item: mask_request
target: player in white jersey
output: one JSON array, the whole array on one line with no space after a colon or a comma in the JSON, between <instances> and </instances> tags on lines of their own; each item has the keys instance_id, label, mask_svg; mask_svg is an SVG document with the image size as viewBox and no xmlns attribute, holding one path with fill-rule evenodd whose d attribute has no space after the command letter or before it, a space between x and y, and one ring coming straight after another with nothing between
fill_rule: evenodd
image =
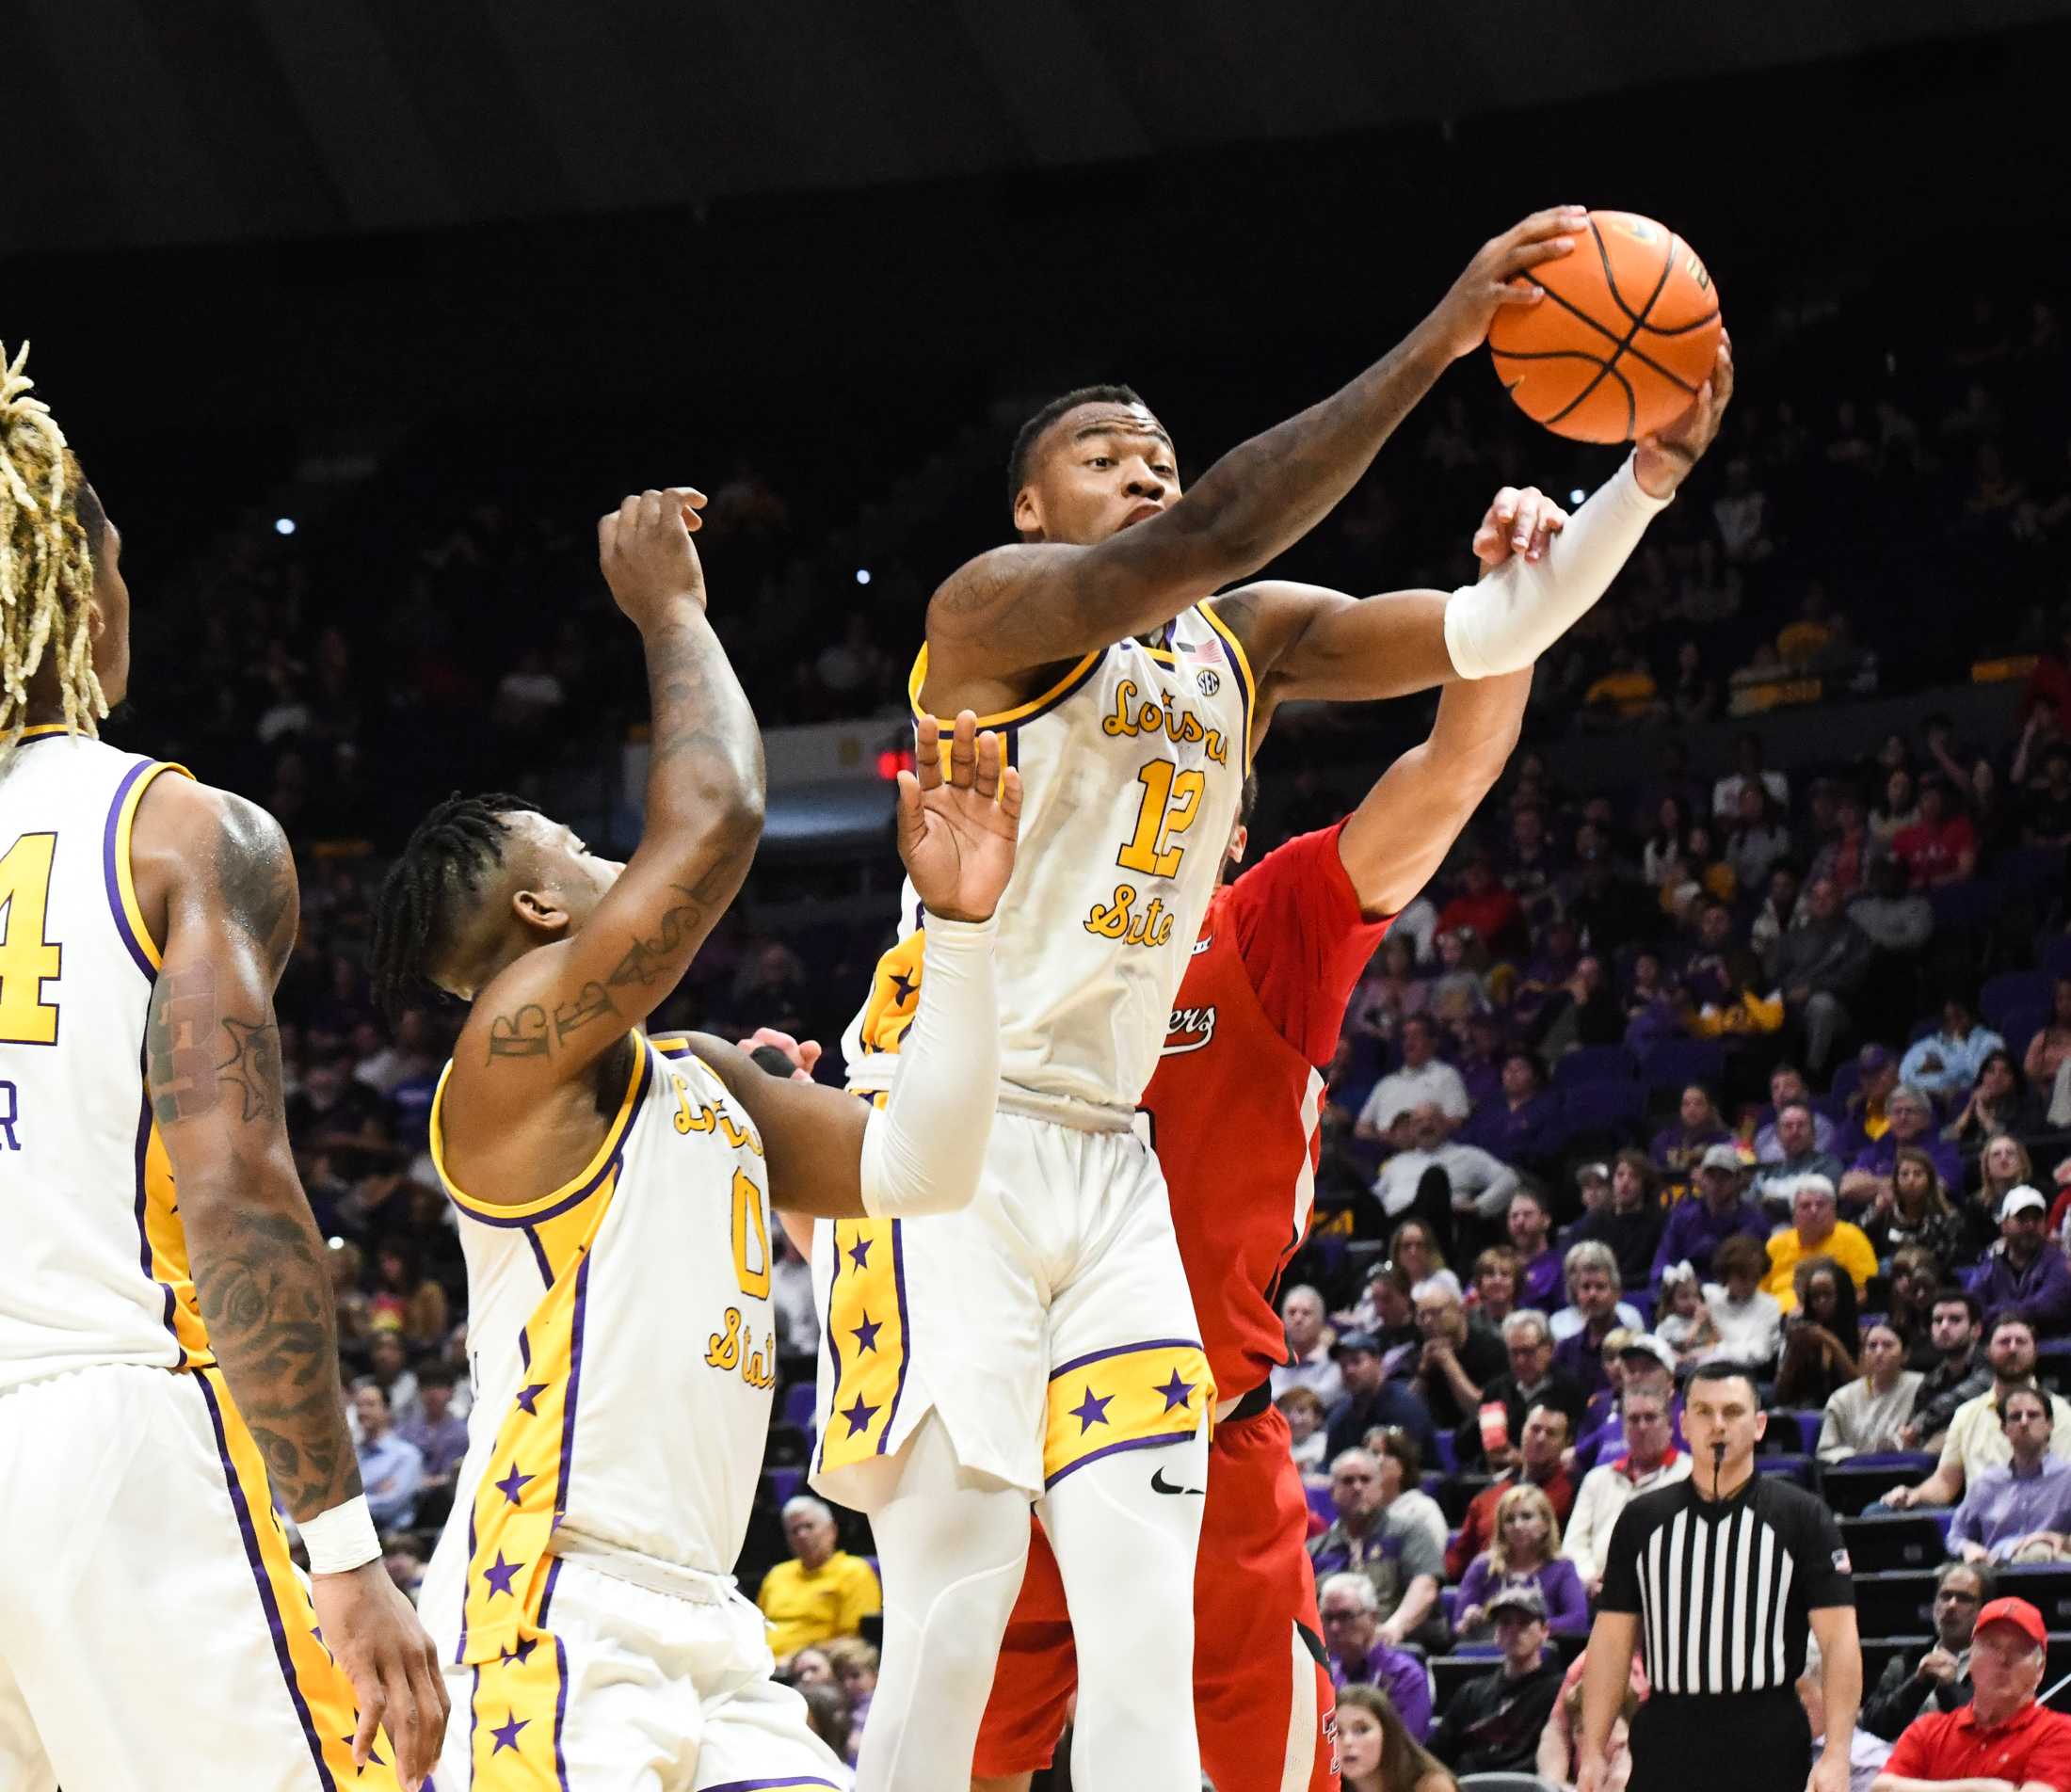
<instances>
[{"instance_id":1,"label":"player in white jersey","mask_svg":"<svg viewBox=\"0 0 2071 1792\"><path fill-rule=\"evenodd\" d=\"M381 1563L345 1421L325 1254L288 1152L272 996L297 928L296 874L280 827L253 805L93 738L129 681L129 595L120 568L120 537L21 368L0 352L0 1785L13 1792L148 1792L203 1784L283 1792L415 1785L437 1755L444 1698L426 1638ZM305 1526L314 1590L293 1568L275 1497Z\"/></svg>"},{"instance_id":2,"label":"player in white jersey","mask_svg":"<svg viewBox=\"0 0 2071 1792\"><path fill-rule=\"evenodd\" d=\"M900 781L900 851L923 903L929 996L895 1080L878 1103L768 1076L731 1046L699 1035L647 1039L639 1024L671 991L743 880L761 832L763 767L754 719L711 628L692 535L702 497L686 489L636 495L600 523L602 563L617 601L644 635L652 712L644 840L624 867L590 855L570 833L513 797L451 798L420 825L383 888L374 959L383 996L393 1007L433 984L472 1005L430 1112L431 1150L456 1210L470 1277L471 1437L452 1514L421 1592L458 1705L438 1782L442 1792L718 1792L842 1785L845 1770L810 1731L802 1700L776 1684L763 1618L730 1584L759 1478L777 1371L769 1208L853 1221L952 1210L972 1197L989 1128L999 1064L991 915L1012 867L1020 786L999 740L960 716L952 744L923 723L923 762Z\"/></svg>"},{"instance_id":3,"label":"player in white jersey","mask_svg":"<svg viewBox=\"0 0 2071 1792\"><path fill-rule=\"evenodd\" d=\"M1478 585L1364 600L1277 582L1211 595L1252 574L1327 513L1447 365L1479 346L1499 306L1538 302L1529 269L1572 249L1586 215L1566 206L1537 215L1485 246L1436 310L1395 351L1335 395L1228 454L1181 499L1171 440L1128 388L1085 388L1045 408L1016 441L1008 486L1018 540L968 562L934 593L911 690L916 710L970 709L1006 733L1027 786L1026 851L1000 910L1004 1079L985 1185L971 1209L895 1241L886 1228L818 1227L815 1281L826 1305L817 1490L870 1512L884 1572L886 1647L858 1774L862 1792L963 1792L999 1638L1021 1576L1032 1498L1054 1546L1082 1663L1072 1780L1086 1792L1195 1792L1191 1605L1207 1416L1219 1393L1209 1385L1156 1161L1129 1131L1235 814L1246 760L1279 702L1363 699L1525 668L1596 600L1715 431L1731 378L1726 356L1692 412L1617 473L1543 552L1531 501L1515 504L1512 562ZM846 1047L858 1087L881 1081L922 984L904 941L884 961ZM852 1243L893 1258L901 1289L903 1353L895 1368L845 1347L858 1284L841 1265Z\"/></svg>"}]
</instances>

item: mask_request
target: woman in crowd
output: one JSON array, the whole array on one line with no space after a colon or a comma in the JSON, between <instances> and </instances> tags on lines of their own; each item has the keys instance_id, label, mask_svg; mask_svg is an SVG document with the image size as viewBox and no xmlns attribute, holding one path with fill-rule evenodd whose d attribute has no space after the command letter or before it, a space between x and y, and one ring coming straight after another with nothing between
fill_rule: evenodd
<instances>
[{"instance_id":1,"label":"woman in crowd","mask_svg":"<svg viewBox=\"0 0 2071 1792\"><path fill-rule=\"evenodd\" d=\"M1788 1326L1774 1390L1775 1405L1795 1408L1822 1407L1836 1392L1861 1374L1850 1343L1860 1336L1854 1279L1829 1256L1816 1256L1802 1259L1792 1274L1797 1306Z\"/></svg>"},{"instance_id":2,"label":"woman in crowd","mask_svg":"<svg viewBox=\"0 0 2071 1792\"><path fill-rule=\"evenodd\" d=\"M1407 1273L1413 1288L1427 1280L1440 1279L1457 1298L1465 1298L1456 1275L1450 1270L1430 1228L1421 1221L1410 1219L1398 1225L1389 1240L1389 1258Z\"/></svg>"},{"instance_id":3,"label":"woman in crowd","mask_svg":"<svg viewBox=\"0 0 2071 1792\"><path fill-rule=\"evenodd\" d=\"M1660 888L1681 861L1688 819L1683 802L1674 793L1662 796L1657 810L1655 829L1647 837L1643 846L1642 866L1644 880L1650 887Z\"/></svg>"},{"instance_id":4,"label":"woman in crowd","mask_svg":"<svg viewBox=\"0 0 2071 1792\"><path fill-rule=\"evenodd\" d=\"M1490 954L1472 927L1461 926L1439 932L1435 940L1440 971L1431 984L1427 1009L1450 1028L1460 1029L1473 1016L1489 1012L1490 1003L1486 975Z\"/></svg>"},{"instance_id":5,"label":"woman in crowd","mask_svg":"<svg viewBox=\"0 0 2071 1792\"><path fill-rule=\"evenodd\" d=\"M1585 1635L1590 1622L1587 1595L1574 1564L1560 1554L1560 1525L1548 1496L1539 1486L1526 1482L1509 1488L1497 1502L1494 1541L1469 1566L1461 1582L1455 1622L1455 1633L1464 1640L1487 1628L1486 1603L1499 1587L1526 1581L1537 1587L1546 1603L1549 1629L1556 1634Z\"/></svg>"},{"instance_id":6,"label":"woman in crowd","mask_svg":"<svg viewBox=\"0 0 2071 1792\"><path fill-rule=\"evenodd\" d=\"M1959 1260L1975 1260L1999 1238L1999 1211L2005 1194L2017 1186L2033 1186L2034 1170L2029 1152L2019 1138L2004 1132L1987 1138L1978 1158L1980 1187L1960 1210L1967 1228L1966 1244Z\"/></svg>"},{"instance_id":7,"label":"woman in crowd","mask_svg":"<svg viewBox=\"0 0 2071 1792\"><path fill-rule=\"evenodd\" d=\"M368 1303L369 1320L375 1329L396 1329L413 1352L431 1348L442 1338L447 1328L447 1300L443 1288L434 1280L420 1273L415 1245L403 1239L391 1237L378 1247L376 1258L376 1286Z\"/></svg>"},{"instance_id":8,"label":"woman in crowd","mask_svg":"<svg viewBox=\"0 0 2071 1792\"><path fill-rule=\"evenodd\" d=\"M2071 1061L2071 978L2059 977L2054 983L2052 1013L2047 1022L2032 1035L2024 1054L2022 1070L2030 1085L2038 1091L2051 1088L2063 1064Z\"/></svg>"},{"instance_id":9,"label":"woman in crowd","mask_svg":"<svg viewBox=\"0 0 2071 1792\"><path fill-rule=\"evenodd\" d=\"M1897 1252L1912 1245L1925 1248L1945 1263L1955 1262L1967 1249L1967 1230L1962 1215L1955 1209L1939 1172L1928 1153L1916 1146L1902 1146L1896 1150L1889 1187L1881 1189L1859 1222L1877 1255L1884 1272L1890 1274L1890 1260Z\"/></svg>"},{"instance_id":10,"label":"woman in crowd","mask_svg":"<svg viewBox=\"0 0 2071 1792\"><path fill-rule=\"evenodd\" d=\"M1383 1038L1394 1038L1404 1017L1425 1010L1430 991L1429 980L1417 974L1412 942L1398 929L1387 936L1357 989L1349 1008L1350 1022L1355 1031Z\"/></svg>"},{"instance_id":11,"label":"woman in crowd","mask_svg":"<svg viewBox=\"0 0 2071 1792\"><path fill-rule=\"evenodd\" d=\"M1908 1244L1892 1253L1885 1269L1889 1284L1887 1320L1906 1345L1906 1368L1926 1371L1936 1366L1943 1356L1932 1338L1933 1306L1945 1281L1944 1261L1954 1262L1918 1244Z\"/></svg>"},{"instance_id":12,"label":"woman in crowd","mask_svg":"<svg viewBox=\"0 0 2071 1792\"><path fill-rule=\"evenodd\" d=\"M1517 1253L1508 1245L1494 1245L1483 1251L1473 1261L1468 1306L1471 1318L1490 1330L1500 1332L1503 1320L1517 1307L1522 1267Z\"/></svg>"},{"instance_id":13,"label":"woman in crowd","mask_svg":"<svg viewBox=\"0 0 2071 1792\"><path fill-rule=\"evenodd\" d=\"M1869 821L1870 834L1879 846L1886 849L1899 833L1914 825L1919 820L1914 779L1910 771L1902 765L1888 770L1879 798L1872 806Z\"/></svg>"},{"instance_id":14,"label":"woman in crowd","mask_svg":"<svg viewBox=\"0 0 2071 1792\"><path fill-rule=\"evenodd\" d=\"M1367 1432L1362 1445L1376 1457L1379 1464L1379 1509L1412 1523L1421 1524L1442 1552L1449 1536L1449 1523L1435 1498L1421 1490L1421 1458L1416 1440L1399 1427L1376 1427Z\"/></svg>"},{"instance_id":15,"label":"woman in crowd","mask_svg":"<svg viewBox=\"0 0 2071 1792\"><path fill-rule=\"evenodd\" d=\"M2002 1048L1991 1051L1983 1060L1966 1105L1943 1130L1942 1138L1956 1143L1967 1151L1977 1151L1989 1137L2035 1130L2041 1118L2031 1100L2021 1072L2009 1049Z\"/></svg>"},{"instance_id":16,"label":"woman in crowd","mask_svg":"<svg viewBox=\"0 0 2071 1792\"><path fill-rule=\"evenodd\" d=\"M1711 1144L1730 1141L1731 1135L1709 1090L1694 1082L1683 1089L1679 1101L1678 1122L1656 1134L1649 1150L1654 1164L1673 1181L1688 1183L1704 1151Z\"/></svg>"},{"instance_id":17,"label":"woman in crowd","mask_svg":"<svg viewBox=\"0 0 2071 1792\"><path fill-rule=\"evenodd\" d=\"M1771 869L1790 852L1790 837L1769 792L1758 780L1744 785L1740 792L1739 808L1726 842L1725 856L1733 869L1738 889L1758 893L1767 888Z\"/></svg>"},{"instance_id":18,"label":"woman in crowd","mask_svg":"<svg viewBox=\"0 0 2071 1792\"><path fill-rule=\"evenodd\" d=\"M1357 1684L1339 1688L1336 1702L1339 1755L1344 1792L1458 1792L1457 1783L1444 1767L1409 1734L1386 1693L1374 1687Z\"/></svg>"},{"instance_id":19,"label":"woman in crowd","mask_svg":"<svg viewBox=\"0 0 2071 1792\"><path fill-rule=\"evenodd\" d=\"M1838 1463L1854 1454L1902 1450L1899 1433L1910 1419L1923 1374L1905 1368L1905 1341L1887 1318L1873 1317L1864 1325L1861 1336L1861 1377L1838 1388L1825 1402L1817 1453L1821 1463Z\"/></svg>"},{"instance_id":20,"label":"woman in crowd","mask_svg":"<svg viewBox=\"0 0 2071 1792\"><path fill-rule=\"evenodd\" d=\"M1292 1459L1306 1478L1327 1478L1326 1456L1327 1439L1324 1423L1325 1407L1313 1389L1298 1385L1288 1388L1274 1401L1289 1424Z\"/></svg>"},{"instance_id":21,"label":"woman in crowd","mask_svg":"<svg viewBox=\"0 0 2071 1792\"><path fill-rule=\"evenodd\" d=\"M1713 1254L1713 1270L1719 1280L1705 1287L1706 1305L1719 1338L1705 1360L1733 1362L1762 1369L1774 1361L1779 1348L1783 1318L1780 1303L1759 1286L1769 1268L1765 1246L1752 1236L1738 1234L1724 1240Z\"/></svg>"}]
</instances>

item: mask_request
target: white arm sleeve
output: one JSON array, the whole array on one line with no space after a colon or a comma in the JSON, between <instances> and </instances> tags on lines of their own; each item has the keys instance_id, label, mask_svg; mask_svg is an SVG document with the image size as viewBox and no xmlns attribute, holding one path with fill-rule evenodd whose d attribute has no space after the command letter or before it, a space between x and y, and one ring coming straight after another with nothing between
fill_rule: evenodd
<instances>
[{"instance_id":1,"label":"white arm sleeve","mask_svg":"<svg viewBox=\"0 0 2071 1792\"><path fill-rule=\"evenodd\" d=\"M1637 546L1648 523L1670 501L1652 497L1639 485L1630 455L1620 470L1581 506L1537 563L1516 555L1483 579L1453 593L1444 614L1444 637L1453 664L1461 678L1471 680L1519 671L1529 666L1596 603Z\"/></svg>"},{"instance_id":2,"label":"white arm sleeve","mask_svg":"<svg viewBox=\"0 0 2071 1792\"><path fill-rule=\"evenodd\" d=\"M926 914L920 1000L914 1022L901 1040L896 1069L885 1106L869 1113L861 1147L860 1186L865 1210L875 1219L949 1212L968 1205L975 1193L995 1111L1000 1071L1000 1023L994 960L997 916L983 923L951 921Z\"/></svg>"}]
</instances>

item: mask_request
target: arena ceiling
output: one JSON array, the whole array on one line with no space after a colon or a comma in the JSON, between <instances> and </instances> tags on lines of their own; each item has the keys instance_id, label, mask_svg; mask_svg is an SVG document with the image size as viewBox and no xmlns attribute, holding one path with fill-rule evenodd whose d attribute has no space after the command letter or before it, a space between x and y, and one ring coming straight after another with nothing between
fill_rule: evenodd
<instances>
[{"instance_id":1,"label":"arena ceiling","mask_svg":"<svg viewBox=\"0 0 2071 1792\"><path fill-rule=\"evenodd\" d=\"M1682 78L1822 59L2065 17L2071 0L1834 0L1662 7L1650 0L1582 0L1550 7L1519 0L1176 0L1161 8L1094 4L1092 0L12 0L4 37L12 177L0 214L0 254L289 239L658 207L1001 171L1129 161L1231 141L1313 136L1517 108Z\"/></svg>"}]
</instances>

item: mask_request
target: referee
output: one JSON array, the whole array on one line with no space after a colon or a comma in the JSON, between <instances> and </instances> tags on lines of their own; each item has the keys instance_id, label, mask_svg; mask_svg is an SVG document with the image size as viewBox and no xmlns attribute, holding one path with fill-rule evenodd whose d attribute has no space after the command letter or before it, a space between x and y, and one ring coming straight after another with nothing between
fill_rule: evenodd
<instances>
[{"instance_id":1,"label":"referee","mask_svg":"<svg viewBox=\"0 0 2071 1792\"><path fill-rule=\"evenodd\" d=\"M1683 1424L1693 1462L1692 1478L1636 1496L1618 1518L1608 1547L1585 1670L1578 1792L1602 1792L1609 1734L1625 1695L1633 1651L1642 1646L1651 1691L1630 1726L1631 1792L1850 1792L1850 1748L1860 1693L1861 1661L1850 1565L1830 1512L1807 1493L1781 1480L1754 1475L1754 1449L1766 1426L1749 1373L1722 1362L1698 1368L1689 1381ZM1808 1622L1824 1659L1825 1745L1809 1772L1812 1735L1794 1687L1804 1670Z\"/></svg>"}]
</instances>

